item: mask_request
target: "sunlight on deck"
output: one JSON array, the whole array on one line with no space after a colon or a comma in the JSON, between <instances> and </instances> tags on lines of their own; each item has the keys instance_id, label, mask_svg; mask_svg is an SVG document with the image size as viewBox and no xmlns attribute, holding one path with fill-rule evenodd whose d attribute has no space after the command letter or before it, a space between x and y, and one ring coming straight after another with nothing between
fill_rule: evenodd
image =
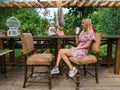
<instances>
[{"instance_id":1,"label":"sunlight on deck","mask_svg":"<svg viewBox=\"0 0 120 90\"><path fill-rule=\"evenodd\" d=\"M99 66L99 84L96 84L95 80L90 76L89 75L85 76L83 74L82 67L81 69L80 76L81 74L80 81L80 90L119 90L120 88L120 75L115 75L114 72L114 68L112 67L108 69L106 66ZM23 89L22 87L23 85L23 76L24 74L23 67L19 67L11 68L7 67L7 78L5 79L3 75L0 74L0 90L49 90L47 84L37 83L27 83L26 88ZM70 79L66 79L65 74L61 75L57 75L53 78L52 79L52 90L75 90L75 86L76 87L74 82ZM44 74L42 79L41 77L40 79L39 74L35 74L33 78L33 80L44 80L45 75ZM88 69L92 71L93 68L92 67L88 67L90 68ZM40 71L40 68L39 69Z\"/></svg>"}]
</instances>

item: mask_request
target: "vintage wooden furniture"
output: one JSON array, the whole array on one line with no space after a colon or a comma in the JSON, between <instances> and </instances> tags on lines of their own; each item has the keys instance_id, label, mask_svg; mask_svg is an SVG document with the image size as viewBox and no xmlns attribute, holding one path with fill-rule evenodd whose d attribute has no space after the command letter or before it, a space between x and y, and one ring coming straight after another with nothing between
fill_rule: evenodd
<instances>
[{"instance_id":1,"label":"vintage wooden furniture","mask_svg":"<svg viewBox=\"0 0 120 90\"><path fill-rule=\"evenodd\" d=\"M75 81L76 85L76 90L80 89L79 88L80 80L80 66L83 65L84 67L84 73L86 76L86 72L87 73L95 77L96 81L97 84L98 82L98 62L99 50L102 36L101 33L95 33L95 36L96 40L92 42L94 43L91 44L90 50L90 54L87 55L87 56L80 58L70 57L69 60L77 65L78 71L75 77L76 79L77 80L73 79ZM88 64L95 64L95 75L94 75L86 70L86 65Z\"/></svg>"},{"instance_id":2,"label":"vintage wooden furniture","mask_svg":"<svg viewBox=\"0 0 120 90\"><path fill-rule=\"evenodd\" d=\"M0 50L0 62L1 66L0 64L1 68L1 74L3 74L6 79L6 64L5 55L9 53L13 52L13 50Z\"/></svg>"},{"instance_id":3,"label":"vintage wooden furniture","mask_svg":"<svg viewBox=\"0 0 120 90\"><path fill-rule=\"evenodd\" d=\"M47 82L43 81L40 82L43 83L48 83L50 90L51 88L51 73L50 75L51 64L53 59L53 55L51 54L44 54L46 53L42 54L43 53L39 54L41 53L37 54L39 53L34 53L35 50L33 41L33 37L31 33L21 33L22 49L23 47L22 51L24 56L25 61L25 65L24 68L25 66L24 71L24 83L23 88L25 88L27 82L31 82L27 79L31 77L31 79L34 72L34 67L36 66L40 66L44 67L43 66L48 68L47 72L45 71L46 72L41 71L38 73L47 73L48 77L48 81ZM28 75L28 66L31 66L31 73L28 77L27 73Z\"/></svg>"},{"instance_id":4,"label":"vintage wooden furniture","mask_svg":"<svg viewBox=\"0 0 120 90\"><path fill-rule=\"evenodd\" d=\"M65 42L65 46L66 44L69 45L76 45L73 43L71 43L71 41L74 42L75 40L75 36L65 36L61 37L53 36L33 36L34 40L34 41L38 42L43 41L56 39L56 40L55 44L51 44L51 45L47 43L42 43L44 44L38 43L37 44L37 46L35 43L35 47L39 49L40 48L51 48L55 49L55 54L56 52L55 58L56 58L58 50L64 46L64 44L62 42L63 39ZM111 51L113 47L112 48L111 42L115 42L114 41L117 43L114 43L116 47L115 54L114 52L115 56L114 71L115 74L119 74L120 72L119 67L120 69L120 64L119 66L120 60L120 36L102 36L102 40L104 40L105 38L107 46L107 51L106 64L111 65L109 64L111 59L112 53ZM11 57L11 64L12 62L14 66L15 62L14 59L15 57L15 49L17 48L21 48L21 43L18 44L20 44L19 46L15 44L19 41L20 41L20 37L18 36L0 36L0 49L2 49L7 48L11 50L12 48L13 52L12 51L10 55ZM5 43L5 42L8 42L7 47Z\"/></svg>"}]
</instances>

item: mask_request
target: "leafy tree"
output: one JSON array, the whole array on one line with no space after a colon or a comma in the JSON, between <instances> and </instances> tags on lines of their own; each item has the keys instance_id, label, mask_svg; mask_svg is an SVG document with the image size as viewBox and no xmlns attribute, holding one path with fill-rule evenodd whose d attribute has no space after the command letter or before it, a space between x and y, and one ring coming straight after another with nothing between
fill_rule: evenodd
<instances>
[{"instance_id":1,"label":"leafy tree","mask_svg":"<svg viewBox=\"0 0 120 90\"><path fill-rule=\"evenodd\" d=\"M10 15L18 9L14 9L4 8L0 8L0 18L1 20L0 25L0 29L3 29L8 30L8 27L6 25L6 20L13 15Z\"/></svg>"},{"instance_id":2,"label":"leafy tree","mask_svg":"<svg viewBox=\"0 0 120 90\"><path fill-rule=\"evenodd\" d=\"M12 16L14 16L20 20L21 24L21 28L22 28L24 32L30 32L35 35L36 34L44 34L48 24L48 20L44 18L42 18L39 14L39 13L36 8L0 8L0 19L1 17L0 28L3 29L8 30L8 27L6 25L6 20Z\"/></svg>"},{"instance_id":3,"label":"leafy tree","mask_svg":"<svg viewBox=\"0 0 120 90\"><path fill-rule=\"evenodd\" d=\"M120 15L120 8L98 8L98 11L95 12L88 16L92 19L92 20L98 32L99 31L101 32L105 35L120 35L120 27L119 29L120 21L119 23Z\"/></svg>"},{"instance_id":4,"label":"leafy tree","mask_svg":"<svg viewBox=\"0 0 120 90\"><path fill-rule=\"evenodd\" d=\"M88 8L84 7L79 8L75 7L77 8L69 8L69 14L68 12L65 16L65 23L64 28L65 34L72 35L74 34L74 31L72 31L76 28L74 27L80 26L81 21L83 18L87 18L89 14L90 14L96 10L97 9L90 7L92 8Z\"/></svg>"}]
</instances>

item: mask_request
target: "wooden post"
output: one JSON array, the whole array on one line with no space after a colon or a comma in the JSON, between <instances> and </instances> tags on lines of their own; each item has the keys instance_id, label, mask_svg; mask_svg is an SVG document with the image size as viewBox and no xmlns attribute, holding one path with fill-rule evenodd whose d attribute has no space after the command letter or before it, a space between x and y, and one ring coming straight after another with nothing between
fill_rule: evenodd
<instances>
[{"instance_id":1,"label":"wooden post","mask_svg":"<svg viewBox=\"0 0 120 90\"><path fill-rule=\"evenodd\" d=\"M108 67L109 69L110 67L112 56L112 39L108 39L107 44L107 59L108 57L107 61Z\"/></svg>"},{"instance_id":2,"label":"wooden post","mask_svg":"<svg viewBox=\"0 0 120 90\"><path fill-rule=\"evenodd\" d=\"M57 38L57 57L58 55L59 50L62 48L62 39L61 38ZM62 62L60 62L60 66L59 66L61 74L62 72ZM56 57L56 59L57 59L57 58Z\"/></svg>"},{"instance_id":3,"label":"wooden post","mask_svg":"<svg viewBox=\"0 0 120 90\"><path fill-rule=\"evenodd\" d=\"M3 41L4 40L0 39L0 49L3 49Z\"/></svg>"},{"instance_id":4,"label":"wooden post","mask_svg":"<svg viewBox=\"0 0 120 90\"><path fill-rule=\"evenodd\" d=\"M117 41L116 50L116 56L115 65L114 72L115 74L119 74L120 70L119 72L120 68L120 37Z\"/></svg>"},{"instance_id":5,"label":"wooden post","mask_svg":"<svg viewBox=\"0 0 120 90\"><path fill-rule=\"evenodd\" d=\"M9 44L9 50L13 50L14 51L9 53L10 59L10 60L12 67L14 67L14 63L15 55L14 49L15 51L14 46L14 42L15 44L14 39L10 39L8 40Z\"/></svg>"}]
</instances>

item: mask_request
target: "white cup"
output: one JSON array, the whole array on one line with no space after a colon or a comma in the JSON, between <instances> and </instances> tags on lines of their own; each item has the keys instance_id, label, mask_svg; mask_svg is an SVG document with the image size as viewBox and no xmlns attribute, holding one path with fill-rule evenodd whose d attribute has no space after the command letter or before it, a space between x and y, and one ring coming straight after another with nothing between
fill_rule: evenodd
<instances>
[{"instance_id":1,"label":"white cup","mask_svg":"<svg viewBox=\"0 0 120 90\"><path fill-rule=\"evenodd\" d=\"M79 34L80 30L79 26L78 28L77 26L75 29L75 34Z\"/></svg>"}]
</instances>

